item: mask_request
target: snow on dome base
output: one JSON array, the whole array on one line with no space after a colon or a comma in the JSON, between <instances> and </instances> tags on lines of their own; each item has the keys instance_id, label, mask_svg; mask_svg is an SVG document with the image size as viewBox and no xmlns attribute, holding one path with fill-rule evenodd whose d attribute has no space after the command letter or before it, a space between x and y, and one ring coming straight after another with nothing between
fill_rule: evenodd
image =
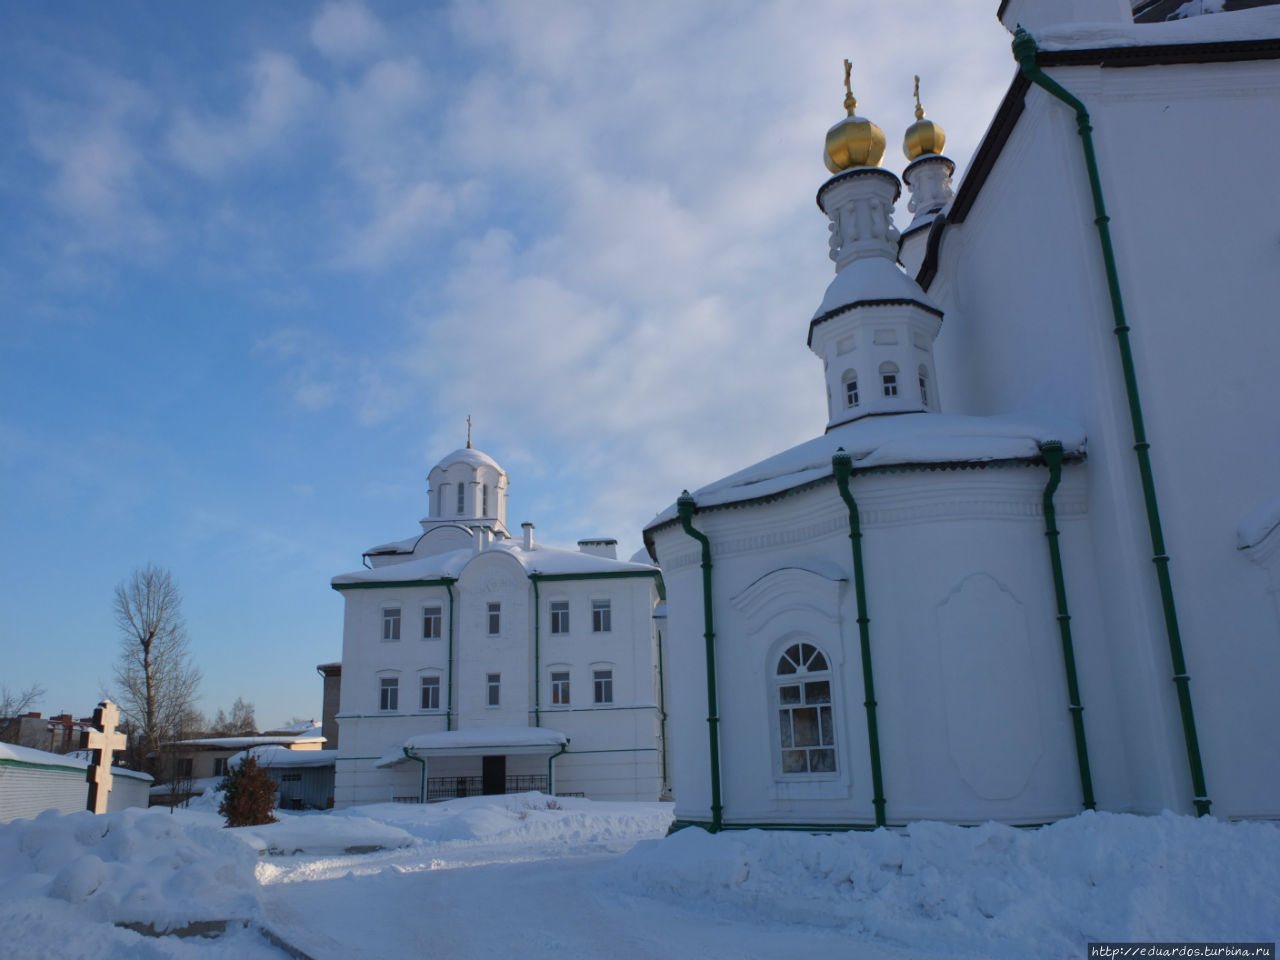
<instances>
[{"instance_id":1,"label":"snow on dome base","mask_svg":"<svg viewBox=\"0 0 1280 960\"><path fill-rule=\"evenodd\" d=\"M444 468L459 463L463 463L475 466L488 466L500 472L506 473L495 460L478 449L472 448L460 448L447 455L438 462L433 469L438 468Z\"/></svg>"}]
</instances>

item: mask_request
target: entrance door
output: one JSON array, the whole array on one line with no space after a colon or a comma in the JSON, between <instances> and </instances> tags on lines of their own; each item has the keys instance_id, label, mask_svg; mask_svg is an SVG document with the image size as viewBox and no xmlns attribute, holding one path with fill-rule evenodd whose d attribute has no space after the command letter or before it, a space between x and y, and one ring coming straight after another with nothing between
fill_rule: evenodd
<instances>
[{"instance_id":1,"label":"entrance door","mask_svg":"<svg viewBox=\"0 0 1280 960\"><path fill-rule=\"evenodd\" d=\"M482 794L487 795L497 795L504 794L506 785L506 760L505 756L483 756L482 761Z\"/></svg>"}]
</instances>

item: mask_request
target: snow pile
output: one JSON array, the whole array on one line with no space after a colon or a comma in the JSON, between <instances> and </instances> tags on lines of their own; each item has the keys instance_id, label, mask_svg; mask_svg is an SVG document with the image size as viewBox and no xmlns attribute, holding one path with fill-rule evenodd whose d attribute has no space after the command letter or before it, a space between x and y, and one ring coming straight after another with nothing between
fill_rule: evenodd
<instances>
[{"instance_id":1,"label":"snow pile","mask_svg":"<svg viewBox=\"0 0 1280 960\"><path fill-rule=\"evenodd\" d=\"M163 930L201 920L252 919L258 912L255 851L223 828L221 818L204 814L174 814L162 809L131 808L118 813L99 815L83 812L65 815L49 810L32 820L0 825L0 917L21 901L45 898L74 905L81 920L150 923Z\"/></svg>"},{"instance_id":2,"label":"snow pile","mask_svg":"<svg viewBox=\"0 0 1280 960\"><path fill-rule=\"evenodd\" d=\"M270 855L328 855L346 853L358 853L406 847L415 844L415 837L403 829L358 815L343 817L317 815L309 816L284 816L276 823L237 830L241 840Z\"/></svg>"},{"instance_id":3,"label":"snow pile","mask_svg":"<svg viewBox=\"0 0 1280 960\"><path fill-rule=\"evenodd\" d=\"M349 817L370 818L401 828L426 843L473 842L516 844L538 844L569 841L575 843L602 844L629 842L665 831L673 817L671 804L602 802L573 798L553 798L537 792L491 797L475 797L428 805L386 804L364 806L333 812L332 819Z\"/></svg>"},{"instance_id":4,"label":"snow pile","mask_svg":"<svg viewBox=\"0 0 1280 960\"><path fill-rule=\"evenodd\" d=\"M622 889L673 901L702 900L724 912L746 915L764 911L780 920L819 927L837 927L854 935L962 955L1002 958L1079 957L1089 940L1216 941L1273 941L1280 908L1280 827L1270 823L1226 823L1167 814L1155 818L1089 813L1033 831L990 823L974 829L922 821L902 833L886 831L816 836L801 833L731 832L713 836L693 827L665 839L639 844L615 865L613 880Z\"/></svg>"}]
</instances>

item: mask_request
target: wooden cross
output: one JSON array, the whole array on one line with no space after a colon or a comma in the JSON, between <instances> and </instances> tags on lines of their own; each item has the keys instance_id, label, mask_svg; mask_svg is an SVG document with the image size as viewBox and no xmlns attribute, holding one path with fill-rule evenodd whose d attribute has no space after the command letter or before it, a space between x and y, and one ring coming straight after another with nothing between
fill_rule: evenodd
<instances>
[{"instance_id":1,"label":"wooden cross","mask_svg":"<svg viewBox=\"0 0 1280 960\"><path fill-rule=\"evenodd\" d=\"M127 737L117 731L118 711L116 705L108 701L104 701L94 710L93 729L82 731L80 748L89 750L91 754L87 777L89 785L86 809L95 813L106 813L112 783L111 764L113 752L124 750Z\"/></svg>"}]
</instances>

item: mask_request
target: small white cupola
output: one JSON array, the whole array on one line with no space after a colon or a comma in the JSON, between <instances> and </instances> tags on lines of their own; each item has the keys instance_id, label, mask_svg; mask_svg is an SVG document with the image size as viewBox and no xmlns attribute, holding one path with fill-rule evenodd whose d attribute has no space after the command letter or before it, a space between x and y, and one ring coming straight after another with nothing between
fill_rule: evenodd
<instances>
[{"instance_id":1,"label":"small white cupola","mask_svg":"<svg viewBox=\"0 0 1280 960\"><path fill-rule=\"evenodd\" d=\"M907 232L929 223L955 198L950 179L955 171L955 163L941 153L947 139L944 130L933 121L926 118L919 94L919 76L915 76L915 122L908 127L904 135L903 152L909 163L903 174L903 179L911 195L907 210L915 214Z\"/></svg>"},{"instance_id":2,"label":"small white cupola","mask_svg":"<svg viewBox=\"0 0 1280 960\"><path fill-rule=\"evenodd\" d=\"M424 528L443 522L453 522L473 527L479 525L491 529L496 537L509 537L505 524L508 475L492 458L469 445L465 448L455 450L436 464L428 474L429 496L429 516L421 522Z\"/></svg>"},{"instance_id":3,"label":"small white cupola","mask_svg":"<svg viewBox=\"0 0 1280 960\"><path fill-rule=\"evenodd\" d=\"M829 411L828 429L868 415L939 410L932 346L941 324L942 312L898 265L899 233L893 223L894 204L901 195L901 184L894 174L878 166L884 149L852 153L854 164L834 163L828 134L827 166L836 173L818 190L817 203L830 220L830 254L837 271L810 323L808 345L824 362ZM853 99L849 87L849 64L846 60L846 108Z\"/></svg>"}]
</instances>

